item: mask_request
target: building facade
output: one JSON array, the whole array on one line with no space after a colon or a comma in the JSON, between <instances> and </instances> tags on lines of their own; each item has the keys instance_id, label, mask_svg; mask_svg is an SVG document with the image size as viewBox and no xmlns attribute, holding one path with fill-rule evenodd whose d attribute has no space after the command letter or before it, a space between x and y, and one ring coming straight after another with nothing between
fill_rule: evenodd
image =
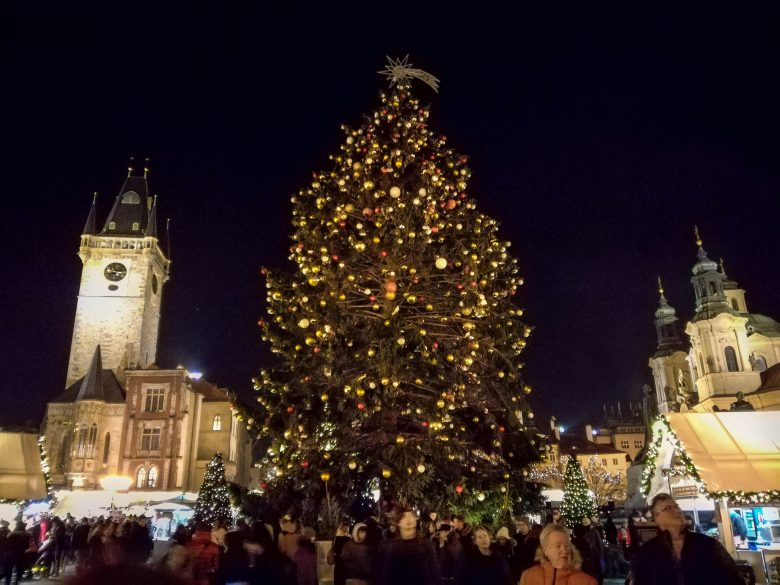
<instances>
[{"instance_id":1,"label":"building facade","mask_svg":"<svg viewBox=\"0 0 780 585\"><path fill-rule=\"evenodd\" d=\"M132 478L132 489L182 492L199 490L207 463L217 451L224 455L227 480L247 486L251 464L250 438L244 425L235 414L231 393L188 373L184 368L161 369L155 364L164 285L170 277L170 258L158 239L156 221L157 198L148 196L147 169L139 177L130 170L102 230L96 230L96 208L94 200L80 240L79 255L83 264L65 390L48 404L44 425L53 486L71 489L98 489L102 477L120 475Z\"/></svg>"},{"instance_id":2,"label":"building facade","mask_svg":"<svg viewBox=\"0 0 780 585\"><path fill-rule=\"evenodd\" d=\"M726 276L724 266L709 259L697 231L698 252L691 281L695 298L695 313L683 330L689 339L681 338L675 309L669 305L659 281L660 302L654 317L658 342L656 353L648 360L654 379L657 409L661 413L692 410L701 412L747 408L759 410L780 410L780 388L777 383L780 366L780 324L767 316L749 312L744 290Z\"/></svg>"}]
</instances>

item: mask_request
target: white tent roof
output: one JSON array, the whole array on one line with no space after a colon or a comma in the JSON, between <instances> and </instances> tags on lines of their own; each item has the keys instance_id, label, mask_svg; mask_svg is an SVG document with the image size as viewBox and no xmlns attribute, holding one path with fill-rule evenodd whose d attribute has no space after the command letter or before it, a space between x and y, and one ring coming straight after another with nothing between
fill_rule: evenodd
<instances>
[{"instance_id":1,"label":"white tent roof","mask_svg":"<svg viewBox=\"0 0 780 585\"><path fill-rule=\"evenodd\" d=\"M0 478L0 498L17 499L43 499L47 497L46 485L41 466L41 460L37 434L20 432L0 432Z\"/></svg>"},{"instance_id":2,"label":"white tent roof","mask_svg":"<svg viewBox=\"0 0 780 585\"><path fill-rule=\"evenodd\" d=\"M728 491L761 492L780 489L780 411L757 411L753 412L684 413L671 413L666 416L671 426L707 487L708 492Z\"/></svg>"}]
</instances>

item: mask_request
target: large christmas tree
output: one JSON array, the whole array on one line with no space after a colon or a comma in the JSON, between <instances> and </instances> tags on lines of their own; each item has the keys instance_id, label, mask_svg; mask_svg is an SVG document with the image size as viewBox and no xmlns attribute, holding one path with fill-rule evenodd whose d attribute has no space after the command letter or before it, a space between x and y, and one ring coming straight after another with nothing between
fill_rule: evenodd
<instances>
[{"instance_id":1,"label":"large christmas tree","mask_svg":"<svg viewBox=\"0 0 780 585\"><path fill-rule=\"evenodd\" d=\"M220 453L216 453L208 464L205 475L196 500L194 517L196 521L212 523L221 519L227 526L232 526L233 518L222 456Z\"/></svg>"},{"instance_id":2,"label":"large christmas tree","mask_svg":"<svg viewBox=\"0 0 780 585\"><path fill-rule=\"evenodd\" d=\"M522 382L520 354L532 329L521 321L522 310L512 302L521 280L508 243L499 238L496 221L479 212L467 189L471 174L466 157L456 153L428 127L429 110L411 94L411 77L436 82L427 74L396 60L386 69L393 91L381 94L381 105L359 128L344 128L345 138L329 169L315 174L312 181L293 197L292 273L266 271L269 320L260 320L264 338L281 360L280 367L262 371L255 383L261 408L261 437L267 442L267 455L261 461L267 491L292 490L320 501L327 487L334 498L363 497L378 488L384 497L408 504L467 511L517 510L536 496L535 486L527 485L525 467L538 456L528 426L532 415L524 397L531 389Z\"/></svg>"},{"instance_id":3,"label":"large christmas tree","mask_svg":"<svg viewBox=\"0 0 780 585\"><path fill-rule=\"evenodd\" d=\"M568 458L563 484L564 497L561 507L561 515L569 528L573 528L581 523L584 517L590 518L595 514L596 510L594 499L589 493L588 488L580 463L576 457L572 456Z\"/></svg>"}]
</instances>

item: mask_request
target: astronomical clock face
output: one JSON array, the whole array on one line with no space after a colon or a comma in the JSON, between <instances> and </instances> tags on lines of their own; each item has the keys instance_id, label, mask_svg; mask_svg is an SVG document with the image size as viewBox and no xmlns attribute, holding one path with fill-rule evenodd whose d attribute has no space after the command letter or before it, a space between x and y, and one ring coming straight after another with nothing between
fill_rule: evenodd
<instances>
[{"instance_id":1,"label":"astronomical clock face","mask_svg":"<svg viewBox=\"0 0 780 585\"><path fill-rule=\"evenodd\" d=\"M105 278L113 282L118 282L125 278L127 274L127 269L125 265L121 263L117 262L112 262L105 267L104 274Z\"/></svg>"}]
</instances>

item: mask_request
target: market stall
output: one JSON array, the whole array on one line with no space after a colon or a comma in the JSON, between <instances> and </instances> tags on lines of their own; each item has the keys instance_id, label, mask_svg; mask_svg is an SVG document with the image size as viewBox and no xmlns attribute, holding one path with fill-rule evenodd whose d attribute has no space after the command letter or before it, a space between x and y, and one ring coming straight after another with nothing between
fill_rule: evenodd
<instances>
[{"instance_id":1,"label":"market stall","mask_svg":"<svg viewBox=\"0 0 780 585\"><path fill-rule=\"evenodd\" d=\"M34 501L46 500L47 496L47 485L42 463L42 447L37 433L23 432L0 431L0 453L4 454L0 460L0 519L12 522L19 514L21 505Z\"/></svg>"},{"instance_id":2,"label":"market stall","mask_svg":"<svg viewBox=\"0 0 780 585\"><path fill-rule=\"evenodd\" d=\"M657 419L653 427L653 439L647 454L642 481L643 493L650 499L660 492L673 494L684 510L690 510L691 505L707 508L707 500L711 501L718 534L724 545L736 557L748 560L754 567L758 582L772 583L773 568L780 563L780 412L774 411L751 412L671 413Z\"/></svg>"}]
</instances>

